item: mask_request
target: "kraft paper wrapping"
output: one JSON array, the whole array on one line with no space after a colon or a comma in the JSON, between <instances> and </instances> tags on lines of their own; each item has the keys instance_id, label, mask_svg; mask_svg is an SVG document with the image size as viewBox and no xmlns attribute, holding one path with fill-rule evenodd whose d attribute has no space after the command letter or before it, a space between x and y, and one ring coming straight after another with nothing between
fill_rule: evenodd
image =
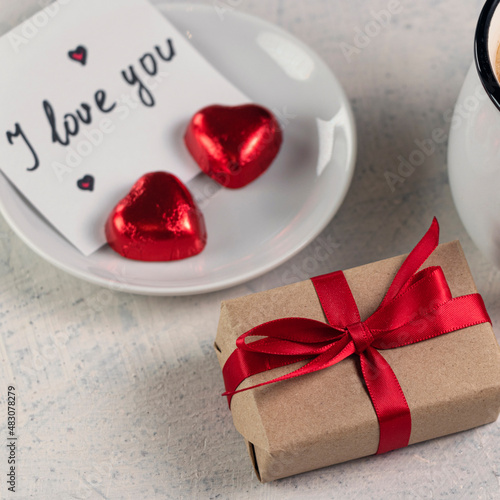
<instances>
[{"instance_id":1,"label":"kraft paper wrapping","mask_svg":"<svg viewBox=\"0 0 500 500\"><path fill-rule=\"evenodd\" d=\"M233 397L231 407L235 427L244 437L258 477L262 483L376 453L379 439L378 421L359 370L359 358L352 356L336 365L315 373L243 392ZM500 349L490 324L485 323L400 348L380 351L395 372L411 410L412 421L411 444L457 432L495 421L500 412ZM234 349L237 337L261 323L284 317L303 317L327 322L311 281L306 281L223 302L215 345L221 368ZM406 255L393 258L344 271L363 320L374 313ZM459 242L439 245L422 267L441 265L454 297L477 292L476 288ZM303 362L253 376L241 384L240 388L273 378L298 368Z\"/></svg>"}]
</instances>

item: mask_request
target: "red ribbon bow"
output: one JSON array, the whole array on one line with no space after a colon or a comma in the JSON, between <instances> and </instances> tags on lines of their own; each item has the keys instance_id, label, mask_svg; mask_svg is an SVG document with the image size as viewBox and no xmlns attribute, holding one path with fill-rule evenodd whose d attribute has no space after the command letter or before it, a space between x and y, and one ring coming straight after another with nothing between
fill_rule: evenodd
<instances>
[{"instance_id":1,"label":"red ribbon bow","mask_svg":"<svg viewBox=\"0 0 500 500\"><path fill-rule=\"evenodd\" d=\"M359 356L363 377L379 421L380 435L377 454L407 446L411 432L411 415L405 396L393 371L379 351L408 345L477 324L491 322L481 296L477 293L453 298L441 267L435 266L417 271L437 246L439 238L439 225L434 217L431 227L403 263L379 307L367 320L361 321L356 303L342 271L316 277L312 281L329 324L305 318L286 318L270 321L253 328L239 337L236 342L237 347L224 364L223 373L229 405L234 394L247 390L311 373L331 366L354 354ZM310 360L304 366L286 375L246 388L237 390L241 382L252 375L304 360ZM253 336L265 337L247 344L245 338Z\"/></svg>"}]
</instances>

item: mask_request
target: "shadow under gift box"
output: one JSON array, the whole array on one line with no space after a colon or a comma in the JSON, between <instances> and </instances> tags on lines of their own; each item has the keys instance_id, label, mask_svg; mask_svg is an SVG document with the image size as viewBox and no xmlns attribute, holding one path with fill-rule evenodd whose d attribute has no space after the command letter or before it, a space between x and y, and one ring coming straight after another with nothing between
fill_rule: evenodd
<instances>
[{"instance_id":1,"label":"shadow under gift box","mask_svg":"<svg viewBox=\"0 0 500 500\"><path fill-rule=\"evenodd\" d=\"M358 356L352 356L335 365L320 371L236 394L231 400L231 410L235 426L245 439L258 479L265 482L377 453L380 425L360 372ZM395 373L411 410L412 425L410 445L496 421L500 410L500 349L490 324L484 323L403 347L380 351ZM274 319L289 317L301 317L327 322L312 282L309 280L223 302L215 346L221 368L235 348L238 337L255 326ZM344 271L363 321L377 309L406 255L393 258ZM439 245L422 267L441 266L454 298L477 291L459 241ZM241 384L239 389L271 379L292 371L306 362L302 362L255 375Z\"/></svg>"}]
</instances>

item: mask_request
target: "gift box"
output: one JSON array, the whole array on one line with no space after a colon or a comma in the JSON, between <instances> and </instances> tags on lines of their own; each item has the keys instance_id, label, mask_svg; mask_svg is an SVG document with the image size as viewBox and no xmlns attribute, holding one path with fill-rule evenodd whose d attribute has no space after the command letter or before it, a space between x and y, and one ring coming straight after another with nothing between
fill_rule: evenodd
<instances>
[{"instance_id":1,"label":"gift box","mask_svg":"<svg viewBox=\"0 0 500 500\"><path fill-rule=\"evenodd\" d=\"M258 478L265 482L462 431L496 421L500 410L500 349L458 241L437 246L438 228L435 223L409 257L400 256L345 271L222 302L215 348L223 372L234 425L244 438ZM348 316L355 313L359 310L359 321Z\"/></svg>"}]
</instances>

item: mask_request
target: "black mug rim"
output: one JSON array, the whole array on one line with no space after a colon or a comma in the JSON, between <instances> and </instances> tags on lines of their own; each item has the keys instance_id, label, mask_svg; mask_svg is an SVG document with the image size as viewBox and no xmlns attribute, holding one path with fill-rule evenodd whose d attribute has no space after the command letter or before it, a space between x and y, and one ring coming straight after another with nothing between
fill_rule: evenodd
<instances>
[{"instance_id":1,"label":"black mug rim","mask_svg":"<svg viewBox=\"0 0 500 500\"><path fill-rule=\"evenodd\" d=\"M500 0L487 0L482 9L478 21L475 34L474 49L474 56L477 71L482 84L486 92L495 106L500 110L500 85L491 64L488 49L488 37L491 20L496 9L500 2Z\"/></svg>"}]
</instances>

